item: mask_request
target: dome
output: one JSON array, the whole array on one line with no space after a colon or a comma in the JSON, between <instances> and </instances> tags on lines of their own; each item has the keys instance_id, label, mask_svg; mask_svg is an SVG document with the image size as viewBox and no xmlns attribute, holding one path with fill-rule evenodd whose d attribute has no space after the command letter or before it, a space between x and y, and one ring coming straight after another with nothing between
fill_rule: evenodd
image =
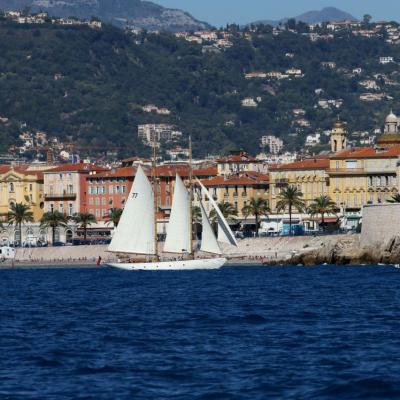
<instances>
[{"instance_id":1,"label":"dome","mask_svg":"<svg viewBox=\"0 0 400 400\"><path fill-rule=\"evenodd\" d=\"M398 121L398 119L396 115L391 111L389 115L386 118L386 123L397 123Z\"/></svg>"}]
</instances>

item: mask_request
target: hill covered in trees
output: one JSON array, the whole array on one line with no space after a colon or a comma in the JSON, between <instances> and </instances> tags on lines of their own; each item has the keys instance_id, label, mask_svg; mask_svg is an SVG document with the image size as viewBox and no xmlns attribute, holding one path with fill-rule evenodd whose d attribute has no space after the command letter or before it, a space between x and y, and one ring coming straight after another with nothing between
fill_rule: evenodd
<instances>
[{"instance_id":1,"label":"hill covered in trees","mask_svg":"<svg viewBox=\"0 0 400 400\"><path fill-rule=\"evenodd\" d=\"M186 135L192 134L196 155L216 154L239 148L254 152L258 150L261 135L272 134L283 138L287 150L303 148L306 135L318 129L330 129L339 112L350 131L371 130L383 124L384 117L392 107L398 112L400 90L398 66L395 60L400 60L400 46L387 43L385 32L371 38L356 36L346 30L336 33L328 40L310 40L306 24L295 26L296 31L286 31L274 35L268 26L242 30L235 26L216 34L225 41L225 47L219 49L206 41L199 45L166 33L155 34L127 32L111 26L95 29L84 26L60 26L49 23L38 25L18 24L2 18L0 25L0 149L4 151L17 140L21 130L39 130L63 140L69 140L89 152L99 152L104 149L115 149L119 155L145 154L146 150L138 138L136 125L146 123L173 123ZM169 108L171 115L160 115L143 112L142 107L147 104ZM256 71L279 72L285 77L278 78L261 73L259 77L245 75ZM380 100L366 101L359 99L366 92L383 95ZM382 56L391 56L395 61L384 65L379 62ZM321 100L342 100L334 105L321 106ZM243 106L242 101L247 98L253 99L256 106ZM374 81L375 89L366 89L367 81ZM294 115L298 108L305 112L301 117Z\"/></svg>"}]
</instances>

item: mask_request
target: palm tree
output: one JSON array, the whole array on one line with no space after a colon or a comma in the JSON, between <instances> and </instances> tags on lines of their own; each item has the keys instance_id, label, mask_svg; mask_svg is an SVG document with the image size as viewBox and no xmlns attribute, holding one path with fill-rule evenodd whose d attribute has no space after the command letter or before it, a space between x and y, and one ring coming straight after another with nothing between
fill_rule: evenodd
<instances>
[{"instance_id":1,"label":"palm tree","mask_svg":"<svg viewBox=\"0 0 400 400\"><path fill-rule=\"evenodd\" d=\"M52 244L56 243L55 242L55 234L56 228L60 226L62 227L66 227L68 223L68 218L65 214L60 212L57 210L54 211L46 212L41 219L41 227L49 228L49 226L52 230Z\"/></svg>"},{"instance_id":2,"label":"palm tree","mask_svg":"<svg viewBox=\"0 0 400 400\"><path fill-rule=\"evenodd\" d=\"M308 212L310 216L321 215L321 223L323 230L325 227L325 220L324 218L326 214L336 214L337 207L336 203L332 201L330 197L326 195L322 195L314 200L314 201L309 207Z\"/></svg>"},{"instance_id":3,"label":"palm tree","mask_svg":"<svg viewBox=\"0 0 400 400\"><path fill-rule=\"evenodd\" d=\"M9 225L15 224L15 225L19 232L20 241L22 241L22 224L25 222L34 222L33 214L30 210L30 206L22 203L15 203L17 204L12 203L10 206L10 211L8 212L7 219Z\"/></svg>"},{"instance_id":4,"label":"palm tree","mask_svg":"<svg viewBox=\"0 0 400 400\"><path fill-rule=\"evenodd\" d=\"M290 185L283 189L278 196L278 201L276 206L277 212L288 210L289 216L289 234L293 233L292 232L292 215L293 209L297 209L298 212L302 212L305 208L305 202L302 198L303 194L296 186Z\"/></svg>"},{"instance_id":5,"label":"palm tree","mask_svg":"<svg viewBox=\"0 0 400 400\"><path fill-rule=\"evenodd\" d=\"M118 226L123 210L124 209L118 208L111 208L107 216L108 221L105 223L109 224L112 223L115 228Z\"/></svg>"},{"instance_id":6,"label":"palm tree","mask_svg":"<svg viewBox=\"0 0 400 400\"><path fill-rule=\"evenodd\" d=\"M237 210L231 203L227 202L220 202L222 203L218 203L218 207L220 210L225 219L229 219L229 218L233 219L238 215L238 211ZM210 219L214 221L217 219L217 214L215 210L213 209L210 213Z\"/></svg>"},{"instance_id":7,"label":"palm tree","mask_svg":"<svg viewBox=\"0 0 400 400\"><path fill-rule=\"evenodd\" d=\"M392 198L387 200L388 203L400 203L400 194L398 193L394 195L393 194Z\"/></svg>"},{"instance_id":8,"label":"palm tree","mask_svg":"<svg viewBox=\"0 0 400 400\"><path fill-rule=\"evenodd\" d=\"M262 216L266 215L270 211L267 200L260 198L257 199L253 198L250 201L250 203L242 208L242 212L246 219L249 215L254 215L256 224L256 235L258 238L259 234L258 232L259 226L259 217Z\"/></svg>"},{"instance_id":9,"label":"palm tree","mask_svg":"<svg viewBox=\"0 0 400 400\"><path fill-rule=\"evenodd\" d=\"M83 213L78 213L74 214L73 219L76 223L80 225L84 232L84 239L86 242L87 236L87 229L92 223L96 223L97 221L94 215L90 213L85 212Z\"/></svg>"}]
</instances>

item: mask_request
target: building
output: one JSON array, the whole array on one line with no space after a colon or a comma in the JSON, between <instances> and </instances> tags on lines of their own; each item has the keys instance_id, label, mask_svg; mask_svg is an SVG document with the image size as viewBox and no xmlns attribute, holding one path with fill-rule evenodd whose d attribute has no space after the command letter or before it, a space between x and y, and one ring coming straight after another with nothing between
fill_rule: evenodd
<instances>
[{"instance_id":1,"label":"building","mask_svg":"<svg viewBox=\"0 0 400 400\"><path fill-rule=\"evenodd\" d=\"M258 103L252 98L244 98L241 102L242 106L245 107L258 107Z\"/></svg>"},{"instance_id":2,"label":"building","mask_svg":"<svg viewBox=\"0 0 400 400\"><path fill-rule=\"evenodd\" d=\"M123 208L125 204L133 183L134 177L136 173L136 167L123 167L121 168L116 168L106 171L102 171L95 174L90 174L85 176L87 189L87 210L96 217L97 221L107 221L110 209L113 208Z\"/></svg>"},{"instance_id":3,"label":"building","mask_svg":"<svg viewBox=\"0 0 400 400\"><path fill-rule=\"evenodd\" d=\"M47 212L57 210L71 217L75 213L84 212L88 212L87 201L87 197L86 176L102 172L108 169L91 164L81 163L79 164L67 164L56 167L43 173L44 185L44 211Z\"/></svg>"},{"instance_id":4,"label":"building","mask_svg":"<svg viewBox=\"0 0 400 400\"><path fill-rule=\"evenodd\" d=\"M380 57L379 59L379 63L384 65L387 64L392 63L394 62L394 58L391 56L388 56L384 57Z\"/></svg>"},{"instance_id":5,"label":"building","mask_svg":"<svg viewBox=\"0 0 400 400\"><path fill-rule=\"evenodd\" d=\"M170 141L181 136L182 136L182 132L176 130L176 126L169 124L145 124L143 125L138 125L138 136L144 143L149 144L156 143L160 143L160 141Z\"/></svg>"},{"instance_id":6,"label":"building","mask_svg":"<svg viewBox=\"0 0 400 400\"><path fill-rule=\"evenodd\" d=\"M264 169L263 162L251 156L247 153L243 151L236 153L232 153L231 155L217 159L217 167L219 176L227 176L241 172L263 172Z\"/></svg>"},{"instance_id":7,"label":"building","mask_svg":"<svg viewBox=\"0 0 400 400\"><path fill-rule=\"evenodd\" d=\"M203 185L208 189L211 195L217 203L227 202L232 204L238 213L238 218L243 220L247 217L242 212L243 207L247 205L252 198L262 198L269 201L269 175L255 172L241 172L227 178L219 176L210 179L202 180ZM202 199L206 212L210 212L212 208L206 196L204 194ZM195 197L196 201L199 202L199 197Z\"/></svg>"},{"instance_id":8,"label":"building","mask_svg":"<svg viewBox=\"0 0 400 400\"><path fill-rule=\"evenodd\" d=\"M279 138L275 136L271 135L266 135L268 136L262 136L261 141L261 147L268 147L271 154L279 154L283 149L283 141Z\"/></svg>"},{"instance_id":9,"label":"building","mask_svg":"<svg viewBox=\"0 0 400 400\"><path fill-rule=\"evenodd\" d=\"M347 148L347 132L343 124L340 120L339 118L338 118L331 132L330 140L331 148L331 152L334 153L341 151Z\"/></svg>"},{"instance_id":10,"label":"building","mask_svg":"<svg viewBox=\"0 0 400 400\"><path fill-rule=\"evenodd\" d=\"M303 194L303 198L308 206L319 196L328 194L329 180L327 172L330 165L329 157L316 157L287 164L278 165L270 167L270 206L272 213L277 213L276 206L280 194L283 189L289 186L296 186Z\"/></svg>"},{"instance_id":11,"label":"building","mask_svg":"<svg viewBox=\"0 0 400 400\"><path fill-rule=\"evenodd\" d=\"M34 221L40 221L44 211L43 175L42 171L29 170L28 166L18 166L4 165L0 167L0 215L4 222L10 209L10 205L18 203L22 203L29 206L33 214Z\"/></svg>"},{"instance_id":12,"label":"building","mask_svg":"<svg viewBox=\"0 0 400 400\"><path fill-rule=\"evenodd\" d=\"M328 173L330 185L329 188L329 194L332 199L342 210L343 214L347 219L351 219L355 223L349 225L357 226L360 219L362 206L369 204L380 204L385 202L398 192L399 185L398 178L398 164L400 153L400 146L396 146L382 151L369 147L360 148L353 150L346 150L331 157Z\"/></svg>"},{"instance_id":13,"label":"building","mask_svg":"<svg viewBox=\"0 0 400 400\"><path fill-rule=\"evenodd\" d=\"M377 147L379 148L386 149L400 145L400 118L391 111L386 118L385 122L384 133L377 141Z\"/></svg>"}]
</instances>

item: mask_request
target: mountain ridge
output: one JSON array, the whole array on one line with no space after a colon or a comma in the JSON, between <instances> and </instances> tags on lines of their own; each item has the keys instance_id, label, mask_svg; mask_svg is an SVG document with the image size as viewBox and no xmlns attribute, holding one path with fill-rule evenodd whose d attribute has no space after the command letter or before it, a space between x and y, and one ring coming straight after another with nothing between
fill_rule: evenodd
<instances>
[{"instance_id":1,"label":"mountain ridge","mask_svg":"<svg viewBox=\"0 0 400 400\"><path fill-rule=\"evenodd\" d=\"M318 10L309 11L294 17L286 17L279 20L259 20L247 25L256 24L264 24L268 25L277 26L286 22L291 18L297 19L295 21L300 21L308 24L312 24L324 22L330 22L350 19L351 20L358 20L354 16L350 14L335 7L325 7L324 9Z\"/></svg>"},{"instance_id":2,"label":"mountain ridge","mask_svg":"<svg viewBox=\"0 0 400 400\"><path fill-rule=\"evenodd\" d=\"M209 24L199 21L185 11L167 8L149 1L135 0L0 0L0 9L7 11L12 10L22 10L28 7L32 12L43 11L48 12L50 16L68 17L73 16L84 19L88 19L95 17L105 22L108 22L120 27L139 28L150 30L164 30L173 32L183 30L203 30L209 28Z\"/></svg>"}]
</instances>

